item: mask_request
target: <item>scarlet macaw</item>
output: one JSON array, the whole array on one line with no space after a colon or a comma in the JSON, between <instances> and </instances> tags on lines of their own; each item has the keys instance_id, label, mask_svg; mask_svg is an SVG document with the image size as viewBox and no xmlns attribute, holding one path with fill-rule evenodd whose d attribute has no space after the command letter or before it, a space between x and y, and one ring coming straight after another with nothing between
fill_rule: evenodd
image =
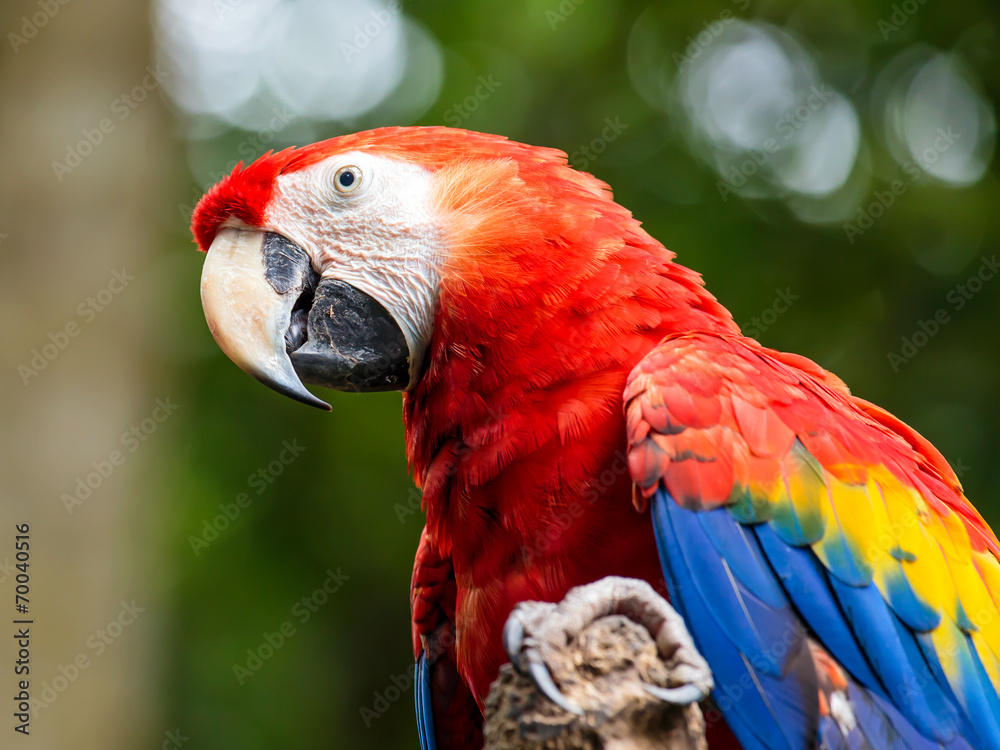
<instances>
[{"instance_id":1,"label":"scarlet macaw","mask_svg":"<svg viewBox=\"0 0 1000 750\"><path fill-rule=\"evenodd\" d=\"M791 748L827 747L1000 748L1000 543L964 495L955 474L934 446L889 413L852 395L838 378L804 357L767 349L741 334L727 310L592 177L569 168L564 153L460 129L383 128L267 155L225 178L205 195L194 214L193 232L206 257L202 286L204 309L214 337L234 362L268 386L311 405L325 407L301 382L345 390L402 390L407 455L427 513L412 581L413 647L419 663L418 722L425 747L476 747L484 699L506 655L501 631L510 612L523 600L559 601L570 588L612 576L642 579L669 593L715 676L714 699L729 726L709 733L712 747Z\"/></svg>"}]
</instances>

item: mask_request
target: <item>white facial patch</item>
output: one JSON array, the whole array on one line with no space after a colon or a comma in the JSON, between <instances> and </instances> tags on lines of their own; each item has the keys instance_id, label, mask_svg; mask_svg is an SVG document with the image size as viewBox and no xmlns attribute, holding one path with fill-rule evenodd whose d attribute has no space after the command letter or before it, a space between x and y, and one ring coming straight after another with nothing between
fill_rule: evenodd
<instances>
[{"instance_id":1,"label":"white facial patch","mask_svg":"<svg viewBox=\"0 0 1000 750\"><path fill-rule=\"evenodd\" d=\"M267 229L283 235L304 249L311 259L314 269L323 277L343 281L366 293L383 305L401 327L411 354L411 386L414 382L431 336L439 288L440 239L430 201L432 174L421 166L361 152L339 154L297 172L279 176L265 219ZM354 182L349 192L343 191L343 180L335 179L344 167L356 167Z\"/></svg>"}]
</instances>

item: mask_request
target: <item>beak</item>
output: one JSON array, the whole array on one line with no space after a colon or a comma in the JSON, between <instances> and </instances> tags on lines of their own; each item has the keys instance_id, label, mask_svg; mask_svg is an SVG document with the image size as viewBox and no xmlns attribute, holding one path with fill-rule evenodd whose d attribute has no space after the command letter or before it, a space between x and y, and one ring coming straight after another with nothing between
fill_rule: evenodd
<instances>
[{"instance_id":1,"label":"beak","mask_svg":"<svg viewBox=\"0 0 1000 750\"><path fill-rule=\"evenodd\" d=\"M330 411L330 406L307 391L302 381L340 390L366 391L406 389L410 379L410 355L402 330L385 308L370 296L342 281L317 276L304 249L275 233L223 227L211 245L205 261L201 283L202 304L209 327L218 345L235 364L268 387L303 403Z\"/></svg>"}]
</instances>

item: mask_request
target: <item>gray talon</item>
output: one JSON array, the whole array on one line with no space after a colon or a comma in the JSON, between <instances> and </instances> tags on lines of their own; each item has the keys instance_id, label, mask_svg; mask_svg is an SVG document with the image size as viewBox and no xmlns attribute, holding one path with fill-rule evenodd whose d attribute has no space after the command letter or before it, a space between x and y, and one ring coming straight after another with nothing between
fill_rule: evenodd
<instances>
[{"instance_id":1,"label":"gray talon","mask_svg":"<svg viewBox=\"0 0 1000 750\"><path fill-rule=\"evenodd\" d=\"M524 625L518 617L510 617L505 624L503 631L503 642L505 650L511 662L516 669L523 674L521 655L521 649L523 644L525 633Z\"/></svg>"},{"instance_id":2,"label":"gray talon","mask_svg":"<svg viewBox=\"0 0 1000 750\"><path fill-rule=\"evenodd\" d=\"M680 706L685 706L694 703L699 703L707 697L707 693L697 686L693 684L689 684L674 688L665 688L643 683L643 688L652 695L659 698L665 702Z\"/></svg>"},{"instance_id":3,"label":"gray talon","mask_svg":"<svg viewBox=\"0 0 1000 750\"><path fill-rule=\"evenodd\" d=\"M542 662L532 661L529 667L529 673L537 686L551 701L566 711L576 715L584 715L583 709L568 700L559 690L553 681L548 669Z\"/></svg>"},{"instance_id":4,"label":"gray talon","mask_svg":"<svg viewBox=\"0 0 1000 750\"><path fill-rule=\"evenodd\" d=\"M533 601L520 602L509 615L502 631L503 647L515 670L531 680L539 691L554 704L570 714L581 716L587 713L557 688L549 664L563 663L557 659L589 625L602 618L617 615L625 617L647 631L656 645L661 661L668 666L678 687L668 688L642 683L644 690L662 702L675 706L686 706L703 701L712 689L711 671L698 652L681 616L645 581L615 577L607 577L596 582L571 589L559 604ZM588 705L592 705L589 699L581 698Z\"/></svg>"}]
</instances>

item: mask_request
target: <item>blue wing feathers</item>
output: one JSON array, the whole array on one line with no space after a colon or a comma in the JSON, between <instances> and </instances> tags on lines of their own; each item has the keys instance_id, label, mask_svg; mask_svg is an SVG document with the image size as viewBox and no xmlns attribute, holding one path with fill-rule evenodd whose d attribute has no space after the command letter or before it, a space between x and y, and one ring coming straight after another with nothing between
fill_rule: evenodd
<instances>
[{"instance_id":1,"label":"blue wing feathers","mask_svg":"<svg viewBox=\"0 0 1000 750\"><path fill-rule=\"evenodd\" d=\"M675 502L665 503L674 531L673 546L680 554L689 573L691 585L700 591L702 602L714 617L715 621L738 650L747 656L756 669L778 677L784 673L785 663L804 642L804 632L783 593L773 587L772 597L781 599L781 607L771 607L752 593L732 572L733 566L721 556L704 530L700 516L717 513L718 519L710 523L716 538L725 540L724 547L739 548L747 557L743 537L733 527L737 525L725 509L703 512L682 509ZM755 565L760 557L759 547L752 561ZM731 528L725 531L722 524L727 522Z\"/></svg>"},{"instance_id":2,"label":"blue wing feathers","mask_svg":"<svg viewBox=\"0 0 1000 750\"><path fill-rule=\"evenodd\" d=\"M773 572L806 622L811 625L819 640L860 683L883 694L882 688L867 659L862 652L854 635L844 620L844 614L831 590L827 575L811 550L788 546L768 524L759 524L754 530Z\"/></svg>"},{"instance_id":3,"label":"blue wing feathers","mask_svg":"<svg viewBox=\"0 0 1000 750\"><path fill-rule=\"evenodd\" d=\"M858 707L863 708L870 705L880 712L884 718L890 721L888 729L893 733L890 737L894 739L898 737L895 741L903 743L902 747L909 747L915 750L929 750L942 747L952 750L971 750L971 747L965 739L958 735L948 743L941 745L930 740L916 731L910 723L905 720L899 712L888 700L867 692L863 697L869 699L870 703L852 698L852 704L859 721L866 720L872 728L870 732L874 734L877 726L875 719L869 718L867 713L860 711ZM883 722L882 731L886 731L883 718L878 719Z\"/></svg>"},{"instance_id":4,"label":"blue wing feathers","mask_svg":"<svg viewBox=\"0 0 1000 750\"><path fill-rule=\"evenodd\" d=\"M941 624L942 615L940 611L922 600L917 596L905 575L901 563L895 562L886 582L886 595L892 610L909 628L918 631L926 631L933 630Z\"/></svg>"},{"instance_id":5,"label":"blue wing feathers","mask_svg":"<svg viewBox=\"0 0 1000 750\"><path fill-rule=\"evenodd\" d=\"M672 603L685 619L715 676L714 700L744 748L836 749L965 750L973 745L1000 750L996 737L1000 703L991 689L975 649L964 633L963 668L972 685L959 698L982 718L975 729L959 712L939 666L926 661L919 637L893 613L874 584L852 585L826 571L812 550L790 546L768 523L742 524L725 508L703 511L682 508L661 488L653 497L651 512L660 557ZM815 638L849 674L847 713L819 715L820 683L806 637L805 622Z\"/></svg>"},{"instance_id":6,"label":"blue wing feathers","mask_svg":"<svg viewBox=\"0 0 1000 750\"><path fill-rule=\"evenodd\" d=\"M843 583L835 576L830 576L831 584L864 651L874 668L893 703L909 721L923 733L942 742L951 741L957 732L958 717L951 702L944 695L921 654L913 634L898 620L885 603L878 589L873 585L858 587Z\"/></svg>"},{"instance_id":7,"label":"blue wing feathers","mask_svg":"<svg viewBox=\"0 0 1000 750\"><path fill-rule=\"evenodd\" d=\"M751 596L748 591L737 591L716 553L714 562L705 553L690 559L683 553L692 553L698 548L714 550L699 523L696 512L682 509L660 491L654 499L653 513L660 553L675 605L686 619L701 651L712 666L716 684L713 696L733 732L744 746L760 744L767 748L802 748L814 745L817 717L809 714L810 699L815 705L816 685L811 660L803 676L802 660L789 656L796 644L792 643L783 654L787 675L778 678L754 667L773 665L778 648L765 655L762 650L775 642L761 644L760 630L747 621L746 609L739 602L740 597ZM787 611L768 608L754 598L753 611L764 618L776 612L787 615ZM764 660L760 666L737 647L735 642L747 642L749 651ZM719 610L732 620L743 619L724 631ZM712 609L706 603L726 599L725 607ZM766 627L764 632L781 631L780 621L777 627ZM711 587L707 597L701 587ZM807 655L800 645L800 655Z\"/></svg>"},{"instance_id":8,"label":"blue wing feathers","mask_svg":"<svg viewBox=\"0 0 1000 750\"><path fill-rule=\"evenodd\" d=\"M965 635L967 649L976 672L976 683L982 690L984 699L980 715L984 716L980 733L984 735L990 747L995 749L1000 748L1000 698L992 687L992 683L969 636Z\"/></svg>"},{"instance_id":9,"label":"blue wing feathers","mask_svg":"<svg viewBox=\"0 0 1000 750\"><path fill-rule=\"evenodd\" d=\"M753 531L733 522L731 516L725 513L708 512L696 514L705 533L710 539L719 557L727 561L735 577L757 598L767 605L775 609L787 608L789 603L785 592L767 569L758 543L753 535Z\"/></svg>"},{"instance_id":10,"label":"blue wing feathers","mask_svg":"<svg viewBox=\"0 0 1000 750\"><path fill-rule=\"evenodd\" d=\"M850 689L850 701L857 724L857 731L863 734L870 747L882 750L932 750L940 746L917 733L897 712L893 711L894 716L889 714L889 703L879 702L864 688L852 685ZM903 732L896 726L902 726Z\"/></svg>"},{"instance_id":11,"label":"blue wing feathers","mask_svg":"<svg viewBox=\"0 0 1000 750\"><path fill-rule=\"evenodd\" d=\"M823 750L853 750L852 746L848 743L835 722L825 716L820 722L818 731L819 745Z\"/></svg>"},{"instance_id":12,"label":"blue wing feathers","mask_svg":"<svg viewBox=\"0 0 1000 750\"><path fill-rule=\"evenodd\" d=\"M990 681L983 668L973 645L966 634L957 631L957 626L946 620L941 626L955 629L951 657L959 668L961 695L956 695L948 681L929 636L922 633L917 635L917 641L930 669L950 700L955 704L964 708L963 733L971 737L978 737L982 746L996 749L1000 744L1000 730L997 725L997 719L1000 715L1000 707Z\"/></svg>"}]
</instances>

